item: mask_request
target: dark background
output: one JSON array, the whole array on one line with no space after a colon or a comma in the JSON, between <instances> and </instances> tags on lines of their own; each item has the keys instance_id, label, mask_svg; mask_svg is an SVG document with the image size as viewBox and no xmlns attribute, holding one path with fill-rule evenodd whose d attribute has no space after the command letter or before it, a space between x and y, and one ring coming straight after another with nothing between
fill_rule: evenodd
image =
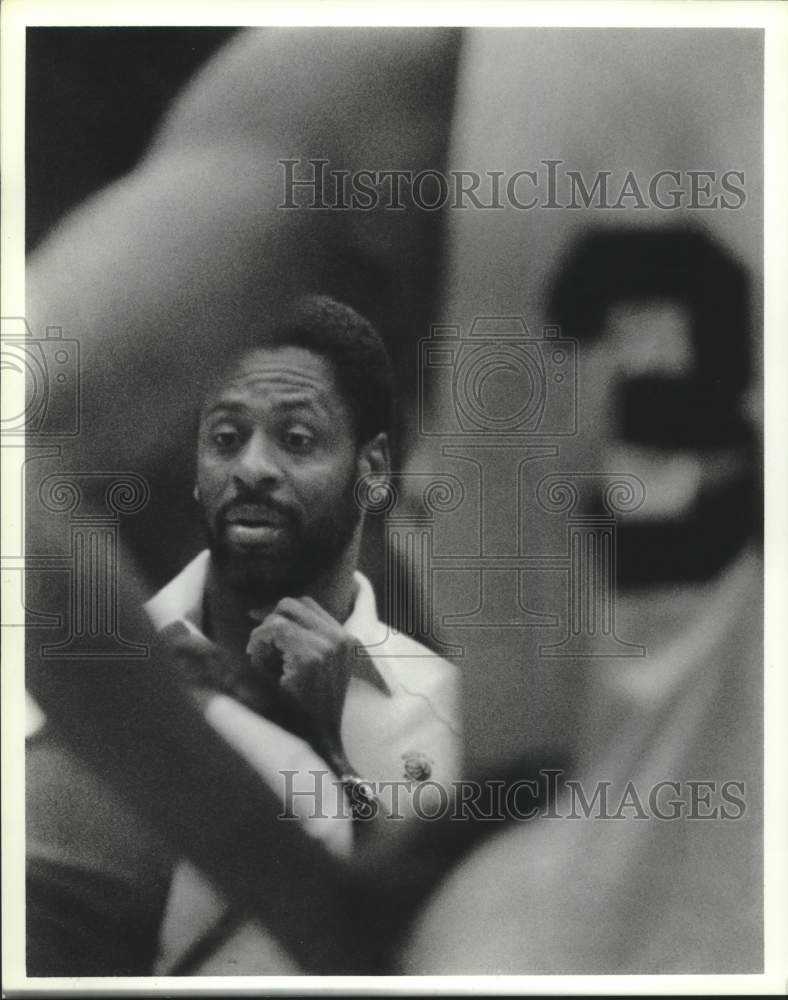
<instances>
[{"instance_id":1,"label":"dark background","mask_svg":"<svg viewBox=\"0 0 788 1000\"><path fill-rule=\"evenodd\" d=\"M59 218L93 192L133 168L149 142L168 103L199 66L239 29L231 28L89 28L36 28L27 30L26 161L26 250L32 250Z\"/></svg>"}]
</instances>

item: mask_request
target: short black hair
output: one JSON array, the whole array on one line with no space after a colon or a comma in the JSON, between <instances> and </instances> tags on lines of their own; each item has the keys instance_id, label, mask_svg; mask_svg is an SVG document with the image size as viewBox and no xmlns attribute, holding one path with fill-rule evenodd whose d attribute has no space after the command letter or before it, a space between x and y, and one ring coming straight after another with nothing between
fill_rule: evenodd
<instances>
[{"instance_id":1,"label":"short black hair","mask_svg":"<svg viewBox=\"0 0 788 1000\"><path fill-rule=\"evenodd\" d=\"M324 295L308 295L298 300L273 328L270 335L259 343L260 347L296 346L323 356L332 365L338 388L350 408L359 444L368 441L382 431L391 436L394 419L394 379L390 358L382 339L370 322L349 306Z\"/></svg>"}]
</instances>

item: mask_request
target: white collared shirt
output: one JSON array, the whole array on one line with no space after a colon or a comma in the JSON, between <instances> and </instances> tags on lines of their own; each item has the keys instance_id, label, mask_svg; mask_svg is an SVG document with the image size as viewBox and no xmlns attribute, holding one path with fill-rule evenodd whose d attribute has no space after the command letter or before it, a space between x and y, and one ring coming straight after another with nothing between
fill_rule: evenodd
<instances>
[{"instance_id":1,"label":"white collared shirt","mask_svg":"<svg viewBox=\"0 0 788 1000\"><path fill-rule=\"evenodd\" d=\"M341 729L347 756L362 777L374 782L431 781L446 784L460 777L460 760L459 670L406 635L397 632L379 620L373 591L368 579L356 571L357 596L344 628L365 646L370 657L358 658L348 686ZM208 721L271 782L272 772L279 791L285 786L280 773L284 768L307 771L324 765L304 741L251 711L230 697L214 694L204 708ZM211 554L205 549L145 605L147 613L158 631L180 621L193 633L202 635L204 594ZM258 748L265 746L264 760ZM300 757L303 767L296 767Z\"/></svg>"},{"instance_id":2,"label":"white collared shirt","mask_svg":"<svg viewBox=\"0 0 788 1000\"><path fill-rule=\"evenodd\" d=\"M346 754L362 777L372 782L392 782L388 795L377 795L382 810L406 816L414 814L412 789L432 782L446 787L460 776L459 670L410 638L394 631L378 619L374 594L367 578L356 572L357 594L352 612L343 627L367 649L370 657L358 658L346 695L341 728ZM352 846L352 823L345 808L341 815L330 805L336 801L336 781L326 765L306 742L226 695L214 694L204 703L205 718L252 766L297 815L305 831L338 855L348 856ZM227 907L221 896L191 864L182 861L176 867L160 939L158 974L170 974L195 940L211 930ZM206 974L298 974L298 967L257 921L249 920L212 952L199 969L189 970ZM180 621L194 634L203 636L203 602L211 554L206 549L145 605L147 612L158 631ZM316 816L314 793L321 796L323 815ZM424 797L423 808L429 810L429 796ZM286 787L283 772L290 773Z\"/></svg>"}]
</instances>

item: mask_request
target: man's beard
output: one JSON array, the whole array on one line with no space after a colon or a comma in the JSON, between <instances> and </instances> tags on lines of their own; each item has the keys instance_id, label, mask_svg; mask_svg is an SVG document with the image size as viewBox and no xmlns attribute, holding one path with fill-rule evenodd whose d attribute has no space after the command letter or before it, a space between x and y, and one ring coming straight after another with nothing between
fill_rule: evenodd
<instances>
[{"instance_id":1,"label":"man's beard","mask_svg":"<svg viewBox=\"0 0 788 1000\"><path fill-rule=\"evenodd\" d=\"M332 569L349 544L362 516L354 496L355 476L348 482L335 502L325 506L318 517L306 523L291 509L278 511L284 521L285 540L268 551L251 548L247 552L229 544L226 537L227 522L222 518L228 507L222 508L214 525L204 523L214 564L228 587L248 598L251 602L262 606L273 603L285 596L299 596L307 592L311 584ZM230 506L242 503L272 504L269 497L251 492L235 499Z\"/></svg>"}]
</instances>

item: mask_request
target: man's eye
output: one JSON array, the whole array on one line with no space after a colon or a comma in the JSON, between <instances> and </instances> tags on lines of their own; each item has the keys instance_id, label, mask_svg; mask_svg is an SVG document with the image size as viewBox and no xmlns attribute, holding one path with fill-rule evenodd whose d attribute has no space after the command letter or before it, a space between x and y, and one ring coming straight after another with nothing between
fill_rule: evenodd
<instances>
[{"instance_id":1,"label":"man's eye","mask_svg":"<svg viewBox=\"0 0 788 1000\"><path fill-rule=\"evenodd\" d=\"M237 432L233 430L221 430L213 433L212 438L213 443L221 450L227 450L236 446L239 440L239 436Z\"/></svg>"},{"instance_id":2,"label":"man's eye","mask_svg":"<svg viewBox=\"0 0 788 1000\"><path fill-rule=\"evenodd\" d=\"M284 432L283 438L285 445L290 449L296 451L308 451L314 445L314 439L312 435L305 431L299 430L288 430Z\"/></svg>"}]
</instances>

